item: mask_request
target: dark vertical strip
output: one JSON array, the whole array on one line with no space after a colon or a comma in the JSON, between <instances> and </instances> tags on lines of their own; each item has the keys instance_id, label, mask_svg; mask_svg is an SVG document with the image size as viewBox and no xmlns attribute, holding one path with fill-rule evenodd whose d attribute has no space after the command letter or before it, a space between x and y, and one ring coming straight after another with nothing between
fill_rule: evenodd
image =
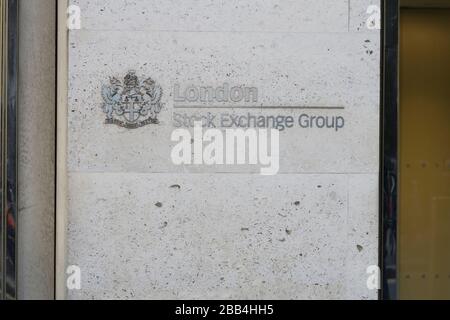
<instances>
[{"instance_id":1,"label":"dark vertical strip","mask_svg":"<svg viewBox=\"0 0 450 320\"><path fill-rule=\"evenodd\" d=\"M8 0L7 7L7 15L8 19L7 26L7 81L7 87L6 126L5 130L6 138L5 142L6 144L6 187L5 191L6 195L6 201L5 205L6 217L5 272L5 299L17 299L17 85L18 63L18 0Z\"/></svg>"},{"instance_id":2,"label":"dark vertical strip","mask_svg":"<svg viewBox=\"0 0 450 320\"><path fill-rule=\"evenodd\" d=\"M4 132L3 127L5 98L4 97L4 79L5 81L4 72L4 51L5 39L4 35L5 21L4 7L5 5L4 0L0 0L0 139L1 137L0 144L0 300L4 300L4 254L5 232L5 226L4 221L6 221L4 210L4 154Z\"/></svg>"},{"instance_id":3,"label":"dark vertical strip","mask_svg":"<svg viewBox=\"0 0 450 320\"><path fill-rule=\"evenodd\" d=\"M381 232L380 254L382 270L382 285L381 298L387 300L394 300L398 299L397 264L397 217L398 167L398 37L399 7L398 0L384 0L383 19L383 67L381 139L381 153L382 157L381 164L380 204Z\"/></svg>"}]
</instances>

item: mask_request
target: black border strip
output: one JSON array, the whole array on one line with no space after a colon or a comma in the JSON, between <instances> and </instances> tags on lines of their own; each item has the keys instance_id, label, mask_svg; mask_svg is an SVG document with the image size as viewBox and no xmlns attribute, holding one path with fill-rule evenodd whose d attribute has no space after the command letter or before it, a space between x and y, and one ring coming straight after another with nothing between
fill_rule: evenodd
<instances>
[{"instance_id":1,"label":"black border strip","mask_svg":"<svg viewBox=\"0 0 450 320\"><path fill-rule=\"evenodd\" d=\"M7 0L7 66L5 84L7 88L6 95L7 102L6 109L4 113L5 117L4 130L5 155L4 167L5 178L4 195L4 213L6 214L5 229L5 264L4 275L5 279L4 288L5 292L4 299L13 300L17 299L17 202L17 98L18 57L18 0Z\"/></svg>"},{"instance_id":2,"label":"black border strip","mask_svg":"<svg viewBox=\"0 0 450 320\"><path fill-rule=\"evenodd\" d=\"M382 84L381 133L380 190L380 261L382 276L381 300L398 300L397 261L397 238L398 166L398 50L398 40L399 4L398 0L384 0L383 7L382 60Z\"/></svg>"},{"instance_id":3,"label":"black border strip","mask_svg":"<svg viewBox=\"0 0 450 320\"><path fill-rule=\"evenodd\" d=\"M6 11L5 7L6 5L4 1L0 0L0 20L1 28L0 37L1 38L0 45L0 77L0 134L1 138L0 147L0 203L0 275L0 300L4 300L4 286L5 280L4 271L5 265L4 267L5 256L4 252L5 238L5 225L6 217L5 219L4 200L5 177L4 170L4 120L5 118L4 113L6 101L4 91L5 93L6 88L4 88L5 78L4 65L5 67L5 54L6 38L5 34L6 24Z\"/></svg>"}]
</instances>

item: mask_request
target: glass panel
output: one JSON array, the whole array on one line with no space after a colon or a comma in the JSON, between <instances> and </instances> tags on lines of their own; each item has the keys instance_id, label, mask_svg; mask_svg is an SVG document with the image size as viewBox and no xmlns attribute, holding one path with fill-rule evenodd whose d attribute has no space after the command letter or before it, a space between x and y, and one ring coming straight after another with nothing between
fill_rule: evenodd
<instances>
[{"instance_id":1,"label":"glass panel","mask_svg":"<svg viewBox=\"0 0 450 320\"><path fill-rule=\"evenodd\" d=\"M450 39L450 9L403 9L401 13L400 68L400 211L399 238L399 265L400 299L450 299L450 211Z\"/></svg>"}]
</instances>

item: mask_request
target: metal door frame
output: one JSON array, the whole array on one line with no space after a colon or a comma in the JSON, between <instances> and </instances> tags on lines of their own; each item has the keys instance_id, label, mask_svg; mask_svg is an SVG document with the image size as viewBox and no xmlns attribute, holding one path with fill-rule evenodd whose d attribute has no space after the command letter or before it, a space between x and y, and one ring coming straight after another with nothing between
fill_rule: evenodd
<instances>
[{"instance_id":1,"label":"metal door frame","mask_svg":"<svg viewBox=\"0 0 450 320\"><path fill-rule=\"evenodd\" d=\"M398 91L398 76L399 10L399 0L383 0L382 19L382 40L381 79L382 83L381 102L381 124L380 137L381 141L380 180L380 260L382 284L380 294L380 298L384 300L398 300L398 284L397 247L398 211L398 108L399 104Z\"/></svg>"}]
</instances>

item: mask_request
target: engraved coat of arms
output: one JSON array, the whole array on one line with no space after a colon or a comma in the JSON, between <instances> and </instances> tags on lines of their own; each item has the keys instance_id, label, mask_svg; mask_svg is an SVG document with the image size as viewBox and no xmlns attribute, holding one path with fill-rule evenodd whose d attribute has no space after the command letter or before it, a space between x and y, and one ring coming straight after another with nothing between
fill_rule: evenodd
<instances>
[{"instance_id":1,"label":"engraved coat of arms","mask_svg":"<svg viewBox=\"0 0 450 320\"><path fill-rule=\"evenodd\" d=\"M106 124L114 124L124 128L133 129L139 128L149 124L158 124L159 122L157 118L163 107L161 101L163 93L162 89L151 77L141 82L137 76L135 71L129 71L122 81L114 77L110 77L109 85L102 86L102 95L104 102L102 106L103 111L106 115Z\"/></svg>"}]
</instances>

